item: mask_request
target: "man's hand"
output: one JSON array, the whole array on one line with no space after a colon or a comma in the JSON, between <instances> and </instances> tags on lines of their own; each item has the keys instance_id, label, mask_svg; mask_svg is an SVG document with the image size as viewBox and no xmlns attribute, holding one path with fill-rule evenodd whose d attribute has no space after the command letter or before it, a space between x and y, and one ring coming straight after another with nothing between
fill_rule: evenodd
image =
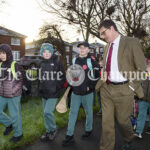
<instances>
[{"instance_id":1,"label":"man's hand","mask_svg":"<svg viewBox=\"0 0 150 150\"><path fill-rule=\"evenodd\" d=\"M150 75L150 66L148 66L146 70Z\"/></svg>"}]
</instances>

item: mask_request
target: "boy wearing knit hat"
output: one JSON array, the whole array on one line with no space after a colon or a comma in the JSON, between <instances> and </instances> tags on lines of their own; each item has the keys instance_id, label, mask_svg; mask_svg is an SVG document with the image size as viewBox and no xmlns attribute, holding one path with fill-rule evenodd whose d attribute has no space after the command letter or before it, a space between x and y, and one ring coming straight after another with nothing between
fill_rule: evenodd
<instances>
[{"instance_id":1,"label":"boy wearing knit hat","mask_svg":"<svg viewBox=\"0 0 150 150\"><path fill-rule=\"evenodd\" d=\"M20 105L22 90L25 74L23 68L14 61L13 60L12 51L9 45L5 44L0 44L0 61L1 59L0 66L0 123L2 123L6 128L6 129L3 134L4 134L4 136L8 135L13 129L14 131L14 136L9 140L12 142L16 142L20 141L23 136L22 129L21 110L21 103ZM8 110L10 114L10 117L7 116L3 111L6 105L8 105Z\"/></svg>"},{"instance_id":2,"label":"boy wearing knit hat","mask_svg":"<svg viewBox=\"0 0 150 150\"><path fill-rule=\"evenodd\" d=\"M39 80L39 94L41 95L42 99L44 112L44 116L46 132L41 138L42 141L53 140L56 136L56 131L57 133L56 126L56 125L54 117L54 112L57 101L57 100L62 92L62 87L65 82L66 78L65 77L65 72L59 60L58 61L58 56L55 55L54 52L53 46L49 43L43 43L41 47L40 53L43 57L43 61L42 61L40 66L41 76Z\"/></svg>"}]
</instances>

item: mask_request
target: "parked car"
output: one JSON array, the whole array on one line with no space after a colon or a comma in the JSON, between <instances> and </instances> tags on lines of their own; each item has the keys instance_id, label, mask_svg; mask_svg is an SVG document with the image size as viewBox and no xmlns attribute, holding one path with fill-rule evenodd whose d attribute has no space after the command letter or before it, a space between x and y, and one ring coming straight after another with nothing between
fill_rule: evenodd
<instances>
[{"instance_id":1,"label":"parked car","mask_svg":"<svg viewBox=\"0 0 150 150\"><path fill-rule=\"evenodd\" d=\"M19 64L23 66L25 69L32 68L38 68L40 64L41 60L42 62L42 57L38 55L36 56L24 56L20 59Z\"/></svg>"}]
</instances>

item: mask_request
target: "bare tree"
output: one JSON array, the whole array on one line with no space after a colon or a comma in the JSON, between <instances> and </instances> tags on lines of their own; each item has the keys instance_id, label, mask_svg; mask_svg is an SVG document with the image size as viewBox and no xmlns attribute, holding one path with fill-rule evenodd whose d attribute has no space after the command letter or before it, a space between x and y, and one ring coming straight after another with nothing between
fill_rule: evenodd
<instances>
[{"instance_id":1,"label":"bare tree","mask_svg":"<svg viewBox=\"0 0 150 150\"><path fill-rule=\"evenodd\" d=\"M62 19L67 20L69 24L70 24L79 25L78 32L82 33L83 37L85 41L88 41L89 39L90 34L99 38L98 26L101 20L105 19L106 17L110 17L114 12L115 10L113 5L112 0L42 0L44 5L42 5L42 9L43 9L49 13L53 13Z\"/></svg>"},{"instance_id":2,"label":"bare tree","mask_svg":"<svg viewBox=\"0 0 150 150\"><path fill-rule=\"evenodd\" d=\"M118 0L117 5L117 9L118 15L114 16L116 20L120 22L122 29L121 27L122 32L129 36L133 36L142 39L149 34L146 31L146 25L144 21L145 18L148 13L150 13L150 1L148 0L133 0L135 1L129 0Z\"/></svg>"},{"instance_id":3,"label":"bare tree","mask_svg":"<svg viewBox=\"0 0 150 150\"><path fill-rule=\"evenodd\" d=\"M99 23L103 20L107 18L109 18L115 21L115 23L119 26L119 30L121 34L135 37L140 38L142 43L145 47L148 45L147 41L150 41L150 34L147 30L146 32L145 16L149 16L150 14L150 0L42 0L44 4L42 8L49 13L52 13L56 15L62 20L67 20L69 24L76 25L78 26L78 33L82 33L84 40L88 41L90 34L94 36L95 37L100 38L98 30Z\"/></svg>"},{"instance_id":4,"label":"bare tree","mask_svg":"<svg viewBox=\"0 0 150 150\"><path fill-rule=\"evenodd\" d=\"M44 40L46 39L50 41L50 42L56 49L57 50L59 51L62 57L65 69L66 69L67 65L66 56L65 43L63 39L61 34L62 30L56 25L45 24L44 26L40 28L40 30L39 34L42 40L43 38Z\"/></svg>"}]
</instances>

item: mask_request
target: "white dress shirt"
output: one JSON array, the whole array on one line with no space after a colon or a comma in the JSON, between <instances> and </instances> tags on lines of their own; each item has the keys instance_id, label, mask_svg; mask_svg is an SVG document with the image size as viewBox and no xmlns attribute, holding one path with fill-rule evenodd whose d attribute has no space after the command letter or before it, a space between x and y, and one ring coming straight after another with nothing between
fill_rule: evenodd
<instances>
[{"instance_id":1,"label":"white dress shirt","mask_svg":"<svg viewBox=\"0 0 150 150\"><path fill-rule=\"evenodd\" d=\"M110 77L110 81L113 82L123 82L128 80L126 79L125 79L119 71L118 64L118 51L119 47L120 39L121 36L119 35L111 44L110 42L110 46L113 42L113 49L111 58L111 62ZM109 49L108 51L107 55L108 57ZM107 61L106 62L107 64Z\"/></svg>"}]
</instances>

